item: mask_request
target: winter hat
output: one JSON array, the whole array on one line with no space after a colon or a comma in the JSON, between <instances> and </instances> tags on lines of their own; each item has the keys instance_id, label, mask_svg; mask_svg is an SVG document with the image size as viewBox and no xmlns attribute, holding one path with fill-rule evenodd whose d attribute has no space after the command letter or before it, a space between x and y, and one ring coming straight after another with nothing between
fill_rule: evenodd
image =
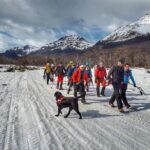
<instances>
[{"instance_id":1,"label":"winter hat","mask_svg":"<svg viewBox=\"0 0 150 150\"><path fill-rule=\"evenodd\" d=\"M118 61L118 65L123 65L122 61Z\"/></svg>"},{"instance_id":2,"label":"winter hat","mask_svg":"<svg viewBox=\"0 0 150 150\"><path fill-rule=\"evenodd\" d=\"M100 62L99 65L102 66L103 66L103 62Z\"/></svg>"},{"instance_id":3,"label":"winter hat","mask_svg":"<svg viewBox=\"0 0 150 150\"><path fill-rule=\"evenodd\" d=\"M73 61L70 61L69 64L73 64Z\"/></svg>"},{"instance_id":4,"label":"winter hat","mask_svg":"<svg viewBox=\"0 0 150 150\"><path fill-rule=\"evenodd\" d=\"M123 65L125 62L126 61L122 58L118 60L118 64Z\"/></svg>"},{"instance_id":5,"label":"winter hat","mask_svg":"<svg viewBox=\"0 0 150 150\"><path fill-rule=\"evenodd\" d=\"M84 68L86 66L84 65L80 65L80 68Z\"/></svg>"}]
</instances>

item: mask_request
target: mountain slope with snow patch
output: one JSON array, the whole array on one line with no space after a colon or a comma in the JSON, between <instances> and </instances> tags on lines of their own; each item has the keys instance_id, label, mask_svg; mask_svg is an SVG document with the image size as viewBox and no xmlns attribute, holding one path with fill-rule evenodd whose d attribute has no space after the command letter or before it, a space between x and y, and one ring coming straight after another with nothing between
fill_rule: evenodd
<instances>
[{"instance_id":1,"label":"mountain slope with snow patch","mask_svg":"<svg viewBox=\"0 0 150 150\"><path fill-rule=\"evenodd\" d=\"M19 57L27 55L40 49L41 48L30 45L26 45L22 47L17 47L7 50L4 54L4 56L15 57L21 56Z\"/></svg>"},{"instance_id":2,"label":"mountain slope with snow patch","mask_svg":"<svg viewBox=\"0 0 150 150\"><path fill-rule=\"evenodd\" d=\"M41 47L36 47L29 45L27 45L23 47L19 48L20 47L13 48L9 50L8 50L3 54L6 56L14 57L21 56L30 55L28 54L35 55L48 55L52 53L69 53L80 52L86 50L88 48L93 46L93 44L87 41L82 37L81 37L78 35L68 35L70 36L65 36L56 41L50 43Z\"/></svg>"},{"instance_id":3,"label":"mountain slope with snow patch","mask_svg":"<svg viewBox=\"0 0 150 150\"><path fill-rule=\"evenodd\" d=\"M117 29L112 33L104 38L102 41L105 42L118 42L130 40L138 37L145 36L149 36L150 34L150 15L146 14L148 15L146 15L142 17L138 20L125 26L123 26Z\"/></svg>"},{"instance_id":4,"label":"mountain slope with snow patch","mask_svg":"<svg viewBox=\"0 0 150 150\"><path fill-rule=\"evenodd\" d=\"M53 50L59 49L64 50L69 48L73 49L82 50L89 48L88 47L94 46L92 45L94 44L90 43L83 38L78 35L68 35L70 36L66 36L59 39L59 40L52 43L50 43L46 46L49 47L50 47L52 51Z\"/></svg>"}]
</instances>

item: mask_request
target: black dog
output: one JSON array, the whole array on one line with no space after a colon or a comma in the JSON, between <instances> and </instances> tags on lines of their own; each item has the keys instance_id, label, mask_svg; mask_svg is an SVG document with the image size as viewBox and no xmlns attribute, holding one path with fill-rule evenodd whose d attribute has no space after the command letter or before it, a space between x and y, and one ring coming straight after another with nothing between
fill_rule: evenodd
<instances>
[{"instance_id":1,"label":"black dog","mask_svg":"<svg viewBox=\"0 0 150 150\"><path fill-rule=\"evenodd\" d=\"M64 97L61 92L57 92L59 91L55 92L54 96L56 97L56 101L58 108L58 114L55 116L59 116L60 112L62 114L61 110L64 108L69 107L69 110L68 113L63 117L67 118L70 114L70 112L74 109L77 113L79 115L79 119L82 119L81 113L79 112L78 99L82 97L83 96L73 97Z\"/></svg>"}]
</instances>

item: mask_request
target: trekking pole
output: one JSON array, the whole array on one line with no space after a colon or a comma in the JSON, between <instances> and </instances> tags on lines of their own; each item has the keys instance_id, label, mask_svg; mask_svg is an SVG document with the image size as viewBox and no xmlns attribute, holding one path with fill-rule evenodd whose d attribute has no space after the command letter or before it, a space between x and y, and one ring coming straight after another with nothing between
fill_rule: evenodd
<instances>
[{"instance_id":1,"label":"trekking pole","mask_svg":"<svg viewBox=\"0 0 150 150\"><path fill-rule=\"evenodd\" d=\"M67 91L65 96L67 97L68 95L68 91Z\"/></svg>"},{"instance_id":2,"label":"trekking pole","mask_svg":"<svg viewBox=\"0 0 150 150\"><path fill-rule=\"evenodd\" d=\"M140 87L137 86L135 87L139 90L141 95L144 95L145 94L144 90ZM133 84L129 83L130 85L135 86Z\"/></svg>"},{"instance_id":3,"label":"trekking pole","mask_svg":"<svg viewBox=\"0 0 150 150\"><path fill-rule=\"evenodd\" d=\"M63 77L65 78L64 82L65 80L65 89L67 89L67 76Z\"/></svg>"},{"instance_id":4,"label":"trekking pole","mask_svg":"<svg viewBox=\"0 0 150 150\"><path fill-rule=\"evenodd\" d=\"M49 88L53 89L54 81L51 82L51 87Z\"/></svg>"},{"instance_id":5,"label":"trekking pole","mask_svg":"<svg viewBox=\"0 0 150 150\"><path fill-rule=\"evenodd\" d=\"M52 74L51 79L51 89L53 89L54 85L54 76Z\"/></svg>"},{"instance_id":6,"label":"trekking pole","mask_svg":"<svg viewBox=\"0 0 150 150\"><path fill-rule=\"evenodd\" d=\"M94 85L94 83L91 77L91 82L93 87Z\"/></svg>"},{"instance_id":7,"label":"trekking pole","mask_svg":"<svg viewBox=\"0 0 150 150\"><path fill-rule=\"evenodd\" d=\"M70 83L67 89L67 87L66 86L67 91L66 89L66 96L69 95L70 89ZM68 91L69 91L69 92L68 93Z\"/></svg>"},{"instance_id":8,"label":"trekking pole","mask_svg":"<svg viewBox=\"0 0 150 150\"><path fill-rule=\"evenodd\" d=\"M47 79L46 78L46 74L44 72L43 76L43 80Z\"/></svg>"}]
</instances>

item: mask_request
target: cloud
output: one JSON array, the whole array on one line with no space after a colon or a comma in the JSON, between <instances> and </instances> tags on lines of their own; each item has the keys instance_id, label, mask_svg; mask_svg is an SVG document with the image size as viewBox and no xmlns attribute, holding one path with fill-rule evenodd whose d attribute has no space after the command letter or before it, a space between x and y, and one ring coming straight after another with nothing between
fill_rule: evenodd
<instances>
[{"instance_id":1,"label":"cloud","mask_svg":"<svg viewBox=\"0 0 150 150\"><path fill-rule=\"evenodd\" d=\"M76 31L72 30L67 30L66 33L66 35L77 35L78 33Z\"/></svg>"},{"instance_id":2,"label":"cloud","mask_svg":"<svg viewBox=\"0 0 150 150\"><path fill-rule=\"evenodd\" d=\"M21 24L27 24L33 26L39 26L53 28L58 28L65 24L70 23L77 21L81 21L87 25L96 25L104 27L104 26L109 25L113 23L114 24L117 20L117 24L121 24L123 23L121 22L134 20L135 18L139 17L149 10L150 2L149 0L127 0L125 1L115 0L62 0L14 0L1 0L0 3L0 18L5 19L10 19Z\"/></svg>"},{"instance_id":3,"label":"cloud","mask_svg":"<svg viewBox=\"0 0 150 150\"><path fill-rule=\"evenodd\" d=\"M1 42L0 51L3 51L7 49L12 48L12 46L19 46L28 45L39 46L39 47L43 45L57 39L55 32L51 29L47 29L38 27L34 27L20 24L18 24L10 20L6 20L2 23L4 24L0 26L0 32Z\"/></svg>"},{"instance_id":4,"label":"cloud","mask_svg":"<svg viewBox=\"0 0 150 150\"><path fill-rule=\"evenodd\" d=\"M110 25L106 26L106 30L110 32L113 32L118 26L115 24Z\"/></svg>"},{"instance_id":5,"label":"cloud","mask_svg":"<svg viewBox=\"0 0 150 150\"><path fill-rule=\"evenodd\" d=\"M128 23L137 19L149 11L150 5L150 0L128 0L124 1L118 0L12 0L0 0L0 32L4 32L8 35L4 35L0 37L3 38L4 45L8 45L1 49L5 49L5 48L15 44L24 44L28 42L39 45L55 40L61 36L71 31L79 34L84 35L90 40L95 41L100 39L120 26ZM8 40L10 34L13 38L14 44L10 44Z\"/></svg>"}]
</instances>

